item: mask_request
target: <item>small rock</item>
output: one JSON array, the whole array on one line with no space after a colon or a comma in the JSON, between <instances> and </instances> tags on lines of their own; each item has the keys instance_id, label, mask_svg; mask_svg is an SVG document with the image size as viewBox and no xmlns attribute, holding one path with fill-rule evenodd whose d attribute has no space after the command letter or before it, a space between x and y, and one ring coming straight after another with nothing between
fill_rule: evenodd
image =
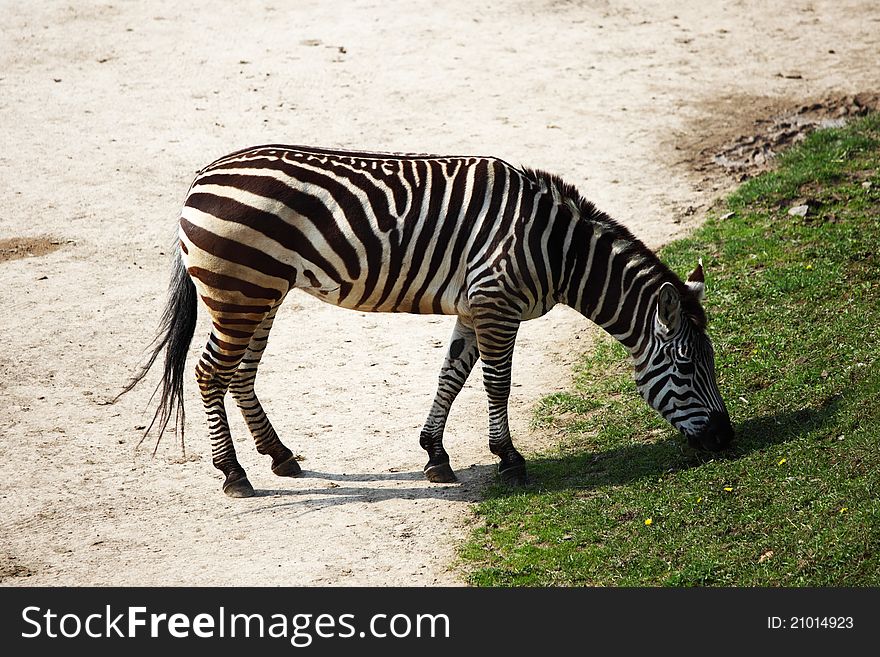
<instances>
[{"instance_id":1,"label":"small rock","mask_svg":"<svg viewBox=\"0 0 880 657\"><path fill-rule=\"evenodd\" d=\"M788 211L788 215L795 216L806 217L809 211L809 205L799 205L791 207Z\"/></svg>"}]
</instances>

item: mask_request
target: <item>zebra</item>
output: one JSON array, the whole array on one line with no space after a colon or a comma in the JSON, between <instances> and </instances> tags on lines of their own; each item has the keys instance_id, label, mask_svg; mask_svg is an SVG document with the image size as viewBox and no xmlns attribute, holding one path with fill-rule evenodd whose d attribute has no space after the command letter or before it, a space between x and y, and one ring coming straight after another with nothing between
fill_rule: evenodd
<instances>
[{"instance_id":1,"label":"zebra","mask_svg":"<svg viewBox=\"0 0 880 657\"><path fill-rule=\"evenodd\" d=\"M418 441L429 457L423 473L430 482L449 483L457 479L442 441L450 407L479 359L488 401L488 445L504 484L526 484L526 461L512 443L508 419L512 356L519 324L543 315L558 303L574 308L618 340L629 351L639 394L696 448L718 451L730 445L734 431L716 382L713 350L702 305L705 289L702 260L684 282L623 225L610 218L559 177L540 170L514 166L496 157L382 153L270 144L239 150L215 161L196 173L182 207L168 298L149 359L120 395L136 385L165 350L160 400L147 433L156 425L160 438L173 417L182 436L185 415L182 401L185 360L195 329L199 297L212 319L211 333L195 369L209 428L213 465L224 474L223 492L232 497L251 497L255 492L235 454L223 400L229 391L243 415L259 453L272 457L271 471L280 476L297 476L302 470L293 453L281 442L254 391L255 378L278 308L290 290L299 289L339 307L361 311L455 315L456 319L432 404Z\"/></svg>"}]
</instances>

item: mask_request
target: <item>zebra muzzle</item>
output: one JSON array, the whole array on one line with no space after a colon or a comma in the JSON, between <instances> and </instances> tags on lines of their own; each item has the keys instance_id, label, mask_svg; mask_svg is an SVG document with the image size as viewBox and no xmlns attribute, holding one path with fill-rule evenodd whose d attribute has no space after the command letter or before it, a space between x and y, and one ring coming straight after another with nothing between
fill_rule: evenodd
<instances>
[{"instance_id":1,"label":"zebra muzzle","mask_svg":"<svg viewBox=\"0 0 880 657\"><path fill-rule=\"evenodd\" d=\"M728 413L724 412L714 411L709 415L709 421L699 433L686 436L689 444L693 448L716 452L727 448L733 440L734 434Z\"/></svg>"}]
</instances>

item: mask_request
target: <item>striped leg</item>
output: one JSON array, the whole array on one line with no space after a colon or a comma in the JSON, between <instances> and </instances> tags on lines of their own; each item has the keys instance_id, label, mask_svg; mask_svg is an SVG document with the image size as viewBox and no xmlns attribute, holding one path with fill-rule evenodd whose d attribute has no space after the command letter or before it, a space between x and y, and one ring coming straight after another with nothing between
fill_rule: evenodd
<instances>
[{"instance_id":1,"label":"striped leg","mask_svg":"<svg viewBox=\"0 0 880 657\"><path fill-rule=\"evenodd\" d=\"M511 374L513 350L519 325L519 320L511 320L488 313L475 317L474 323L479 351L483 364L484 383L488 397L489 415L489 450L500 458L499 473L504 483L511 485L523 485L527 482L525 460L512 444L509 427L508 414L508 403L511 386Z\"/></svg>"},{"instance_id":2,"label":"striped leg","mask_svg":"<svg viewBox=\"0 0 880 657\"><path fill-rule=\"evenodd\" d=\"M295 476L301 473L301 469L292 452L279 439L255 393L254 387L260 361L265 349L279 304L273 307L251 338L247 349L231 381L229 389L246 422L255 442L258 453L270 455L272 459L272 472L280 476Z\"/></svg>"},{"instance_id":3,"label":"striped leg","mask_svg":"<svg viewBox=\"0 0 880 657\"><path fill-rule=\"evenodd\" d=\"M237 459L230 432L224 403L225 395L240 363L247 352L252 337L266 316L231 317L224 313L213 314L214 324L206 347L196 367L196 376L207 415L211 444L213 465L225 475L223 490L230 497L248 497L253 495L254 491Z\"/></svg>"},{"instance_id":4,"label":"striped leg","mask_svg":"<svg viewBox=\"0 0 880 657\"><path fill-rule=\"evenodd\" d=\"M446 483L456 481L456 476L449 464L449 457L442 444L444 430L451 406L467 379L478 357L478 352L475 332L472 327L467 327L459 317L454 328L447 354L440 372L437 391L429 414L420 436L420 445L428 452L429 460L424 469L426 478L430 481L438 483Z\"/></svg>"}]
</instances>

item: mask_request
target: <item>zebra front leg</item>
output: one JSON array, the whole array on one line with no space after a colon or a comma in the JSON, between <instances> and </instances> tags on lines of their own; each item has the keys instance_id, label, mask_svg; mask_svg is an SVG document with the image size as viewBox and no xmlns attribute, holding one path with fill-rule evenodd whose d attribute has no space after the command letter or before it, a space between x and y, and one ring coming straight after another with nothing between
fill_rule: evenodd
<instances>
[{"instance_id":1,"label":"zebra front leg","mask_svg":"<svg viewBox=\"0 0 880 657\"><path fill-rule=\"evenodd\" d=\"M427 451L429 459L424 468L425 477L431 482L440 483L455 482L457 478L449 463L449 457L443 446L443 435L450 408L467 379L478 357L476 337L473 328L465 325L459 317L455 325L448 350L440 372L437 390L430 412L420 435L420 445Z\"/></svg>"},{"instance_id":2,"label":"zebra front leg","mask_svg":"<svg viewBox=\"0 0 880 657\"><path fill-rule=\"evenodd\" d=\"M299 464L291 451L279 439L255 393L254 386L260 361L265 349L278 307L276 304L271 310L251 338L247 349L231 381L229 389L254 439L258 453L272 456L272 472L279 476L297 476L302 472Z\"/></svg>"},{"instance_id":3,"label":"zebra front leg","mask_svg":"<svg viewBox=\"0 0 880 657\"><path fill-rule=\"evenodd\" d=\"M475 320L475 327L480 356L483 363L484 383L488 398L489 418L489 450L500 458L499 473L504 483L510 485L524 485L527 481L525 459L514 447L510 435L508 413L508 404L511 386L512 359L515 341L520 322L493 315Z\"/></svg>"}]
</instances>

